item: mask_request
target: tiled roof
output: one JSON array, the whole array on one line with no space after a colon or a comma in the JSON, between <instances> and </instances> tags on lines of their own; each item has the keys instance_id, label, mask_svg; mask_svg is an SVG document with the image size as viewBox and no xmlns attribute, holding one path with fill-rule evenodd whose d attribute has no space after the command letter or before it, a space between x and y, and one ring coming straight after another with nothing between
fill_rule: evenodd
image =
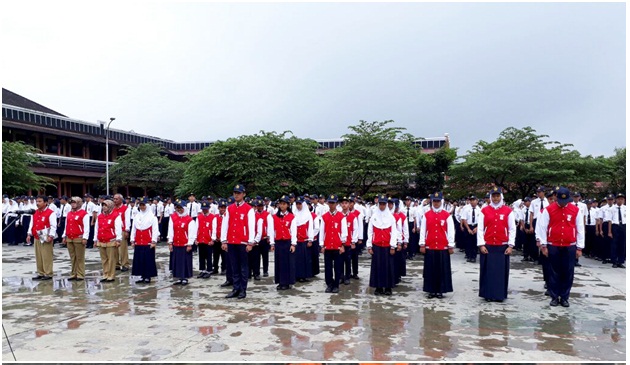
<instances>
[{"instance_id":1,"label":"tiled roof","mask_svg":"<svg viewBox=\"0 0 630 365\"><path fill-rule=\"evenodd\" d=\"M58 115L59 116L68 117L64 115L46 107L22 96L15 93L6 89L2 88L2 103L14 106L41 112Z\"/></svg>"}]
</instances>

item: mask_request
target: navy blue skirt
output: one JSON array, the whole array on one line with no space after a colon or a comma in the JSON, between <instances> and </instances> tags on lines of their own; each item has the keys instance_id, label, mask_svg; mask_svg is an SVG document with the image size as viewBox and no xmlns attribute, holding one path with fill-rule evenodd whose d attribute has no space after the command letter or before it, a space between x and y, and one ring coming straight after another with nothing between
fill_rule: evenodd
<instances>
[{"instance_id":1,"label":"navy blue skirt","mask_svg":"<svg viewBox=\"0 0 630 365\"><path fill-rule=\"evenodd\" d=\"M312 269L311 257L312 253L307 247L307 242L297 242L296 249L294 253L295 258L295 262L296 278L309 278L313 276Z\"/></svg>"},{"instance_id":2,"label":"navy blue skirt","mask_svg":"<svg viewBox=\"0 0 630 365\"><path fill-rule=\"evenodd\" d=\"M376 288L394 288L396 276L394 255L390 255L390 247L372 246L373 253L371 261L370 280L369 286Z\"/></svg>"},{"instance_id":3,"label":"navy blue skirt","mask_svg":"<svg viewBox=\"0 0 630 365\"><path fill-rule=\"evenodd\" d=\"M406 263L406 257L407 255L405 250L401 249L400 251L396 251L396 252L395 256L394 254L396 278L397 277L407 276Z\"/></svg>"},{"instance_id":4,"label":"navy blue skirt","mask_svg":"<svg viewBox=\"0 0 630 365\"><path fill-rule=\"evenodd\" d=\"M150 245L145 246L143 245L135 245L134 248L132 270L132 276L139 276L143 278L149 278L157 276L157 270L155 256L155 248L151 248Z\"/></svg>"},{"instance_id":5,"label":"navy blue skirt","mask_svg":"<svg viewBox=\"0 0 630 365\"><path fill-rule=\"evenodd\" d=\"M307 251L309 254L311 258L310 263L311 261L311 273L312 273L311 277L315 277L314 276L319 274L320 272L320 249L319 242L318 240L314 240L311 247L307 247Z\"/></svg>"},{"instance_id":6,"label":"navy blue skirt","mask_svg":"<svg viewBox=\"0 0 630 365\"><path fill-rule=\"evenodd\" d=\"M173 246L173 258L172 262L173 266L173 278L185 279L193 277L193 255L192 250L189 252L186 251L186 246Z\"/></svg>"},{"instance_id":7,"label":"navy blue skirt","mask_svg":"<svg viewBox=\"0 0 630 365\"><path fill-rule=\"evenodd\" d=\"M423 278L423 291L430 293L447 293L453 291L452 280L451 265L450 256L448 250L435 250L427 249L424 257Z\"/></svg>"},{"instance_id":8,"label":"navy blue skirt","mask_svg":"<svg viewBox=\"0 0 630 365\"><path fill-rule=\"evenodd\" d=\"M510 256L505 254L508 245L495 246L491 245L486 245L489 254L480 254L480 279L479 283L480 287L479 296L491 300L505 300L507 297L509 276Z\"/></svg>"},{"instance_id":9,"label":"navy blue skirt","mask_svg":"<svg viewBox=\"0 0 630 365\"><path fill-rule=\"evenodd\" d=\"M275 241L274 256L274 270L275 268L274 279L275 283L281 285L293 285L296 281L296 266L295 253L291 253L290 250L291 245L290 240L281 240Z\"/></svg>"}]
</instances>

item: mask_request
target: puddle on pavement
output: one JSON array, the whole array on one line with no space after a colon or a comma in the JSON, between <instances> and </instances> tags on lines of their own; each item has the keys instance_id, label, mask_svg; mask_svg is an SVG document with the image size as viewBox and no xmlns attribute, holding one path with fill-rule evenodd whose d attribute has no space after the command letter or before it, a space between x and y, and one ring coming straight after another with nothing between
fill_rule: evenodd
<instances>
[{"instance_id":1,"label":"puddle on pavement","mask_svg":"<svg viewBox=\"0 0 630 365\"><path fill-rule=\"evenodd\" d=\"M204 352L220 352L228 350L229 348L228 346L222 343L217 342L213 342L211 343L206 345L206 351Z\"/></svg>"}]
</instances>

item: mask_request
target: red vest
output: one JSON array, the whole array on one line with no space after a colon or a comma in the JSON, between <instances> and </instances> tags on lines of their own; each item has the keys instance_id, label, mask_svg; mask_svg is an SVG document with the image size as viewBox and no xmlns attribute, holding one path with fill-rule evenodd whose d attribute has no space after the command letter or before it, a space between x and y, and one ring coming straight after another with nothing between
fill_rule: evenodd
<instances>
[{"instance_id":1,"label":"red vest","mask_svg":"<svg viewBox=\"0 0 630 365\"><path fill-rule=\"evenodd\" d=\"M197 216L198 231L197 234L197 242L200 244L206 244L210 243L211 239L212 231L212 223L216 216L212 214L208 214L207 216L202 213Z\"/></svg>"},{"instance_id":2,"label":"red vest","mask_svg":"<svg viewBox=\"0 0 630 365\"><path fill-rule=\"evenodd\" d=\"M509 214L513 211L508 207L504 205L497 209L496 209L491 206L487 206L481 210L484 216L484 238L486 245L494 245L498 246L506 244L509 239L509 232L508 220Z\"/></svg>"},{"instance_id":3,"label":"red vest","mask_svg":"<svg viewBox=\"0 0 630 365\"><path fill-rule=\"evenodd\" d=\"M267 228L267 218L269 214L266 210L261 213L257 211L256 210L255 216L256 214L256 227L258 227L258 222L261 218L262 220L262 227L261 240L267 237L268 237Z\"/></svg>"},{"instance_id":4,"label":"red vest","mask_svg":"<svg viewBox=\"0 0 630 365\"><path fill-rule=\"evenodd\" d=\"M83 221L84 218L87 213L85 210L81 209L75 212L73 211L68 212L66 222L66 235L68 239L82 238L84 232Z\"/></svg>"},{"instance_id":5,"label":"red vest","mask_svg":"<svg viewBox=\"0 0 630 365\"><path fill-rule=\"evenodd\" d=\"M308 239L308 225L309 227L308 220L307 222L299 226L297 226L297 242L306 242Z\"/></svg>"},{"instance_id":6,"label":"red vest","mask_svg":"<svg viewBox=\"0 0 630 365\"><path fill-rule=\"evenodd\" d=\"M324 226L325 233L324 242L324 248L333 250L340 248L342 244L341 239L341 224L344 217L342 213L338 212L333 216L329 211L322 216L322 223Z\"/></svg>"},{"instance_id":7,"label":"red vest","mask_svg":"<svg viewBox=\"0 0 630 365\"><path fill-rule=\"evenodd\" d=\"M547 239L548 243L554 246L569 246L577 242L577 237L576 218L580 209L573 204L569 204L563 208L554 202L554 203L547 207L547 209L549 216L549 223L547 231Z\"/></svg>"},{"instance_id":8,"label":"red vest","mask_svg":"<svg viewBox=\"0 0 630 365\"><path fill-rule=\"evenodd\" d=\"M98 225L97 240L98 242L107 243L112 241L116 239L115 224L115 220L118 216L113 213L106 215L102 213L98 215L97 220Z\"/></svg>"},{"instance_id":9,"label":"red vest","mask_svg":"<svg viewBox=\"0 0 630 365\"><path fill-rule=\"evenodd\" d=\"M151 244L152 238L152 227L150 227L144 230L142 230L136 229L135 241L136 245L142 245L142 246Z\"/></svg>"},{"instance_id":10,"label":"red vest","mask_svg":"<svg viewBox=\"0 0 630 365\"><path fill-rule=\"evenodd\" d=\"M288 213L280 218L277 213L273 215L275 241L284 240L291 240L290 228L292 220L294 219L294 215L292 213Z\"/></svg>"},{"instance_id":11,"label":"red vest","mask_svg":"<svg viewBox=\"0 0 630 365\"><path fill-rule=\"evenodd\" d=\"M127 208L127 206L126 205L122 205L118 208L114 208L112 214L116 215L114 216L119 216L121 217L122 225L122 230L125 231L126 231L125 215Z\"/></svg>"},{"instance_id":12,"label":"red vest","mask_svg":"<svg viewBox=\"0 0 630 365\"><path fill-rule=\"evenodd\" d=\"M373 226L372 244L375 246L384 247L391 247L390 243L391 239L391 227L382 229Z\"/></svg>"},{"instance_id":13,"label":"red vest","mask_svg":"<svg viewBox=\"0 0 630 365\"><path fill-rule=\"evenodd\" d=\"M406 238L404 235L404 226L406 218L406 216L404 213L400 212L393 214L395 218L395 220L397 223L400 219L401 225L401 234L402 240L403 242Z\"/></svg>"},{"instance_id":14,"label":"red vest","mask_svg":"<svg viewBox=\"0 0 630 365\"><path fill-rule=\"evenodd\" d=\"M444 250L448 249L448 240L447 236L448 230L448 224L447 220L450 219L450 215L446 210L442 210L438 213L432 210L428 210L424 216L426 223L425 244L427 249L434 250Z\"/></svg>"},{"instance_id":15,"label":"red vest","mask_svg":"<svg viewBox=\"0 0 630 365\"><path fill-rule=\"evenodd\" d=\"M253 209L249 204L243 203L239 206L235 203L227 207L229 215L227 238L227 243L232 244L240 244L243 242L248 242L249 238L248 223L248 214L251 209Z\"/></svg>"},{"instance_id":16,"label":"red vest","mask_svg":"<svg viewBox=\"0 0 630 365\"><path fill-rule=\"evenodd\" d=\"M50 228L50 215L54 213L51 209L46 208L43 212L39 210L36 210L32 217L33 221L32 229L31 234L35 239L39 239L37 231ZM54 232L49 232L50 235Z\"/></svg>"},{"instance_id":17,"label":"red vest","mask_svg":"<svg viewBox=\"0 0 630 365\"><path fill-rule=\"evenodd\" d=\"M188 230L189 224L193 218L187 215L182 217L178 214L174 214L170 216L173 226L173 246L186 246L188 242Z\"/></svg>"}]
</instances>

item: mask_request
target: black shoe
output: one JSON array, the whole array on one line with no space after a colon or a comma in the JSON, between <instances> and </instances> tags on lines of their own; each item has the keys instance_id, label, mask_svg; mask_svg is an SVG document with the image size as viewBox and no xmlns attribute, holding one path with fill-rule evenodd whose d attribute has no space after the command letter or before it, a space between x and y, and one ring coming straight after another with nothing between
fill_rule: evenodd
<instances>
[{"instance_id":1,"label":"black shoe","mask_svg":"<svg viewBox=\"0 0 630 365\"><path fill-rule=\"evenodd\" d=\"M117 268L114 270L119 271L121 270L121 267L115 267Z\"/></svg>"},{"instance_id":2,"label":"black shoe","mask_svg":"<svg viewBox=\"0 0 630 365\"><path fill-rule=\"evenodd\" d=\"M206 279L211 277L211 273L210 272L206 272L202 278Z\"/></svg>"},{"instance_id":3,"label":"black shoe","mask_svg":"<svg viewBox=\"0 0 630 365\"><path fill-rule=\"evenodd\" d=\"M439 293L435 296L439 299L443 299L443 294L441 293Z\"/></svg>"},{"instance_id":4,"label":"black shoe","mask_svg":"<svg viewBox=\"0 0 630 365\"><path fill-rule=\"evenodd\" d=\"M617 264L613 264L612 266L613 268L617 268L619 266Z\"/></svg>"},{"instance_id":5,"label":"black shoe","mask_svg":"<svg viewBox=\"0 0 630 365\"><path fill-rule=\"evenodd\" d=\"M261 279L260 275L255 275L254 278L254 280L258 281L262 280Z\"/></svg>"},{"instance_id":6,"label":"black shoe","mask_svg":"<svg viewBox=\"0 0 630 365\"><path fill-rule=\"evenodd\" d=\"M565 299L561 299L560 303L562 307L569 307L570 305L568 301L568 300Z\"/></svg>"},{"instance_id":7,"label":"black shoe","mask_svg":"<svg viewBox=\"0 0 630 365\"><path fill-rule=\"evenodd\" d=\"M223 287L229 287L233 285L234 284L230 281L227 281L225 282L219 286Z\"/></svg>"},{"instance_id":8,"label":"black shoe","mask_svg":"<svg viewBox=\"0 0 630 365\"><path fill-rule=\"evenodd\" d=\"M151 282L151 278L145 278L144 281L146 283L150 283Z\"/></svg>"},{"instance_id":9,"label":"black shoe","mask_svg":"<svg viewBox=\"0 0 630 365\"><path fill-rule=\"evenodd\" d=\"M71 277L66 280L70 281L74 281L77 279L75 277Z\"/></svg>"},{"instance_id":10,"label":"black shoe","mask_svg":"<svg viewBox=\"0 0 630 365\"><path fill-rule=\"evenodd\" d=\"M548 290L546 290L544 294L546 296L550 296L550 294Z\"/></svg>"},{"instance_id":11,"label":"black shoe","mask_svg":"<svg viewBox=\"0 0 630 365\"><path fill-rule=\"evenodd\" d=\"M213 275L218 275L219 273L219 271L218 270L214 270L210 273Z\"/></svg>"},{"instance_id":12,"label":"black shoe","mask_svg":"<svg viewBox=\"0 0 630 365\"><path fill-rule=\"evenodd\" d=\"M351 276L352 279L356 279L356 280L360 279L358 275L356 274Z\"/></svg>"},{"instance_id":13,"label":"black shoe","mask_svg":"<svg viewBox=\"0 0 630 365\"><path fill-rule=\"evenodd\" d=\"M428 298L431 299L435 298L436 296L436 294L434 293L429 293Z\"/></svg>"},{"instance_id":14,"label":"black shoe","mask_svg":"<svg viewBox=\"0 0 630 365\"><path fill-rule=\"evenodd\" d=\"M269 275L266 271L264 274L263 272L263 277L268 277Z\"/></svg>"},{"instance_id":15,"label":"black shoe","mask_svg":"<svg viewBox=\"0 0 630 365\"><path fill-rule=\"evenodd\" d=\"M181 280L178 281L173 283L172 285L182 285L183 283L183 281Z\"/></svg>"},{"instance_id":16,"label":"black shoe","mask_svg":"<svg viewBox=\"0 0 630 365\"><path fill-rule=\"evenodd\" d=\"M40 280L44 278L44 276L40 275L37 276L32 278L32 280Z\"/></svg>"},{"instance_id":17,"label":"black shoe","mask_svg":"<svg viewBox=\"0 0 630 365\"><path fill-rule=\"evenodd\" d=\"M339 288L337 287L333 288L332 289L332 293L339 293Z\"/></svg>"},{"instance_id":18,"label":"black shoe","mask_svg":"<svg viewBox=\"0 0 630 365\"><path fill-rule=\"evenodd\" d=\"M84 278L77 278L79 277L75 278L76 281L84 281Z\"/></svg>"},{"instance_id":19,"label":"black shoe","mask_svg":"<svg viewBox=\"0 0 630 365\"><path fill-rule=\"evenodd\" d=\"M551 300L550 305L551 306L555 307L559 305L559 302L557 298L555 298Z\"/></svg>"},{"instance_id":20,"label":"black shoe","mask_svg":"<svg viewBox=\"0 0 630 365\"><path fill-rule=\"evenodd\" d=\"M492 299L488 298L485 298L485 301L488 302L492 302Z\"/></svg>"},{"instance_id":21,"label":"black shoe","mask_svg":"<svg viewBox=\"0 0 630 365\"><path fill-rule=\"evenodd\" d=\"M625 268L625 265L623 264L618 264L618 266L616 267L621 268Z\"/></svg>"},{"instance_id":22,"label":"black shoe","mask_svg":"<svg viewBox=\"0 0 630 365\"><path fill-rule=\"evenodd\" d=\"M392 295L392 291L391 288L386 288L388 289L385 289L383 294L386 296L390 296Z\"/></svg>"},{"instance_id":23,"label":"black shoe","mask_svg":"<svg viewBox=\"0 0 630 365\"><path fill-rule=\"evenodd\" d=\"M239 291L235 290L234 290L229 294L224 297L227 298L234 298L238 296L239 295Z\"/></svg>"},{"instance_id":24,"label":"black shoe","mask_svg":"<svg viewBox=\"0 0 630 365\"><path fill-rule=\"evenodd\" d=\"M610 263L610 260L607 259L603 259L602 262L602 264L606 264Z\"/></svg>"},{"instance_id":25,"label":"black shoe","mask_svg":"<svg viewBox=\"0 0 630 365\"><path fill-rule=\"evenodd\" d=\"M240 291L238 294L237 299L242 299L246 298L246 291Z\"/></svg>"},{"instance_id":26,"label":"black shoe","mask_svg":"<svg viewBox=\"0 0 630 365\"><path fill-rule=\"evenodd\" d=\"M577 267L582 267L582 265L578 262L576 262L574 266Z\"/></svg>"},{"instance_id":27,"label":"black shoe","mask_svg":"<svg viewBox=\"0 0 630 365\"><path fill-rule=\"evenodd\" d=\"M529 258L525 257L521 260L521 262L525 262L529 261Z\"/></svg>"},{"instance_id":28,"label":"black shoe","mask_svg":"<svg viewBox=\"0 0 630 365\"><path fill-rule=\"evenodd\" d=\"M226 270L221 270L220 273L220 275L226 275Z\"/></svg>"},{"instance_id":29,"label":"black shoe","mask_svg":"<svg viewBox=\"0 0 630 365\"><path fill-rule=\"evenodd\" d=\"M325 290L325 293L331 293L332 291L332 287L328 286L327 287Z\"/></svg>"},{"instance_id":30,"label":"black shoe","mask_svg":"<svg viewBox=\"0 0 630 365\"><path fill-rule=\"evenodd\" d=\"M145 283L145 279L141 279L134 282L137 284L141 284Z\"/></svg>"},{"instance_id":31,"label":"black shoe","mask_svg":"<svg viewBox=\"0 0 630 365\"><path fill-rule=\"evenodd\" d=\"M128 267L124 267L120 270L123 272L129 271L129 268Z\"/></svg>"},{"instance_id":32,"label":"black shoe","mask_svg":"<svg viewBox=\"0 0 630 365\"><path fill-rule=\"evenodd\" d=\"M544 289L547 289L548 287L546 283L544 285Z\"/></svg>"},{"instance_id":33,"label":"black shoe","mask_svg":"<svg viewBox=\"0 0 630 365\"><path fill-rule=\"evenodd\" d=\"M47 280L51 280L53 278L49 276L45 276L40 280L45 280L43 281Z\"/></svg>"},{"instance_id":34,"label":"black shoe","mask_svg":"<svg viewBox=\"0 0 630 365\"><path fill-rule=\"evenodd\" d=\"M344 279L343 283L344 285L348 285L350 284L350 280L348 279Z\"/></svg>"},{"instance_id":35,"label":"black shoe","mask_svg":"<svg viewBox=\"0 0 630 365\"><path fill-rule=\"evenodd\" d=\"M204 272L200 272L198 276L197 277L198 279L203 278L204 278L204 277L206 273Z\"/></svg>"},{"instance_id":36,"label":"black shoe","mask_svg":"<svg viewBox=\"0 0 630 365\"><path fill-rule=\"evenodd\" d=\"M470 263L471 262L472 263L476 263L476 259L471 259Z\"/></svg>"},{"instance_id":37,"label":"black shoe","mask_svg":"<svg viewBox=\"0 0 630 365\"><path fill-rule=\"evenodd\" d=\"M279 291L283 290L283 286L279 284L276 286L277 291Z\"/></svg>"},{"instance_id":38,"label":"black shoe","mask_svg":"<svg viewBox=\"0 0 630 365\"><path fill-rule=\"evenodd\" d=\"M383 289L381 288L376 288L374 292L374 295L382 295L383 293Z\"/></svg>"},{"instance_id":39,"label":"black shoe","mask_svg":"<svg viewBox=\"0 0 630 365\"><path fill-rule=\"evenodd\" d=\"M183 280L181 284L183 286L185 286L189 284L188 280Z\"/></svg>"}]
</instances>

